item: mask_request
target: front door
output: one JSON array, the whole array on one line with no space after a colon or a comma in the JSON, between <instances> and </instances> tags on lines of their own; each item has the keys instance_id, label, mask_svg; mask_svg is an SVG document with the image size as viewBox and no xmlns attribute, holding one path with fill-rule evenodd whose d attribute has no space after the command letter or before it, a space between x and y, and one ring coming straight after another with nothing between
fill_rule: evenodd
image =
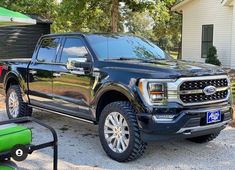
<instances>
[{"instance_id":1,"label":"front door","mask_svg":"<svg viewBox=\"0 0 235 170\"><path fill-rule=\"evenodd\" d=\"M33 55L36 55L35 59L29 66L28 83L29 81L29 92L30 104L42 107L49 108L47 107L52 107L53 102L52 89L52 81L53 75L52 68L56 66L55 65L56 55L58 51L60 38L44 38L41 42L37 52Z\"/></svg>"},{"instance_id":2,"label":"front door","mask_svg":"<svg viewBox=\"0 0 235 170\"><path fill-rule=\"evenodd\" d=\"M80 117L88 119L91 119L91 113L89 108L89 104L91 92L91 77L92 73L91 69L87 69L83 67L77 65L76 63L90 63L90 59L89 56L88 51L82 39L78 37L68 37L64 39L64 45L61 51L61 56L58 62L59 63L57 67L53 69L53 88L54 102L62 112L68 113L74 116Z\"/></svg>"}]
</instances>

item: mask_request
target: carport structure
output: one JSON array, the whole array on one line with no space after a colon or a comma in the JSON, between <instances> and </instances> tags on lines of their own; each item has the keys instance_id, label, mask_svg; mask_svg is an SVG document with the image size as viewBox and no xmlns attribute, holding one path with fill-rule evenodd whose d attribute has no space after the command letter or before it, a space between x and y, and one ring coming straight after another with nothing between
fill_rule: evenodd
<instances>
[{"instance_id":1,"label":"carport structure","mask_svg":"<svg viewBox=\"0 0 235 170\"><path fill-rule=\"evenodd\" d=\"M25 15L18 12L15 12L2 7L0 7L0 26L4 26L8 25L6 26L13 25L32 25L36 24L36 20L33 19Z\"/></svg>"}]
</instances>

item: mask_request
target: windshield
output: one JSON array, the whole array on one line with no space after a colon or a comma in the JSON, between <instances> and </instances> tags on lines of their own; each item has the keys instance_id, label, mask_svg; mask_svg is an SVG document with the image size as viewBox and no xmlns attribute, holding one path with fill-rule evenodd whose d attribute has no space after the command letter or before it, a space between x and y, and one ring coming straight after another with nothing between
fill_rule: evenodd
<instances>
[{"instance_id":1,"label":"windshield","mask_svg":"<svg viewBox=\"0 0 235 170\"><path fill-rule=\"evenodd\" d=\"M161 49L156 45L145 39L139 37L128 35L87 35L87 38L92 48L100 60L118 60L123 59L127 60L129 59L138 60L136 59L145 60L163 60L170 59L169 55Z\"/></svg>"}]
</instances>

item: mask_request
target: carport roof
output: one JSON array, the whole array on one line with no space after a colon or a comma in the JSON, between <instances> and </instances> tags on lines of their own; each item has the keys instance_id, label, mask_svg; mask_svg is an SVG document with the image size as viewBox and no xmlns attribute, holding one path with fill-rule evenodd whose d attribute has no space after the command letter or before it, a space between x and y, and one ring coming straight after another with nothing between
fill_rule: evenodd
<instances>
[{"instance_id":1,"label":"carport roof","mask_svg":"<svg viewBox=\"0 0 235 170\"><path fill-rule=\"evenodd\" d=\"M29 25L36 24L36 20L35 20L31 18L30 17L18 12L12 11L2 7L0 7L0 24L1 26L8 25L19 25L23 24L26 25L31 24Z\"/></svg>"},{"instance_id":2,"label":"carport roof","mask_svg":"<svg viewBox=\"0 0 235 170\"><path fill-rule=\"evenodd\" d=\"M235 0L222 0L222 2L220 2L224 5L231 6L234 5L231 3Z\"/></svg>"},{"instance_id":3,"label":"carport roof","mask_svg":"<svg viewBox=\"0 0 235 170\"><path fill-rule=\"evenodd\" d=\"M182 0L178 1L172 8L172 11L180 11L182 6L183 6L189 2L193 0Z\"/></svg>"}]
</instances>

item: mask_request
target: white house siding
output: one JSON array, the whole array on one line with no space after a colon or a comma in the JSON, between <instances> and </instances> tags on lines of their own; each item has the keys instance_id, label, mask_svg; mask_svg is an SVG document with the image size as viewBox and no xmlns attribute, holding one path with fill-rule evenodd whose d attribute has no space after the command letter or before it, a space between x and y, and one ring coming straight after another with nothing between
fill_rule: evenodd
<instances>
[{"instance_id":1,"label":"white house siding","mask_svg":"<svg viewBox=\"0 0 235 170\"><path fill-rule=\"evenodd\" d=\"M235 69L235 6L233 8L233 19L232 23L233 21L232 34L232 39L231 42L232 40L231 45L232 43L231 48L231 68ZM234 5L235 5L235 1L234 0Z\"/></svg>"},{"instance_id":2,"label":"white house siding","mask_svg":"<svg viewBox=\"0 0 235 170\"><path fill-rule=\"evenodd\" d=\"M232 25L233 11L233 7L223 6L222 7L221 0L193 0L188 3L182 7L183 15L183 20L182 53L182 57L184 60L204 62L206 60L201 57L201 52L202 30L202 25L207 25L214 24L214 33L213 40L214 46L216 46L218 51L218 55L220 60L225 67L231 67L231 41Z\"/></svg>"}]
</instances>

